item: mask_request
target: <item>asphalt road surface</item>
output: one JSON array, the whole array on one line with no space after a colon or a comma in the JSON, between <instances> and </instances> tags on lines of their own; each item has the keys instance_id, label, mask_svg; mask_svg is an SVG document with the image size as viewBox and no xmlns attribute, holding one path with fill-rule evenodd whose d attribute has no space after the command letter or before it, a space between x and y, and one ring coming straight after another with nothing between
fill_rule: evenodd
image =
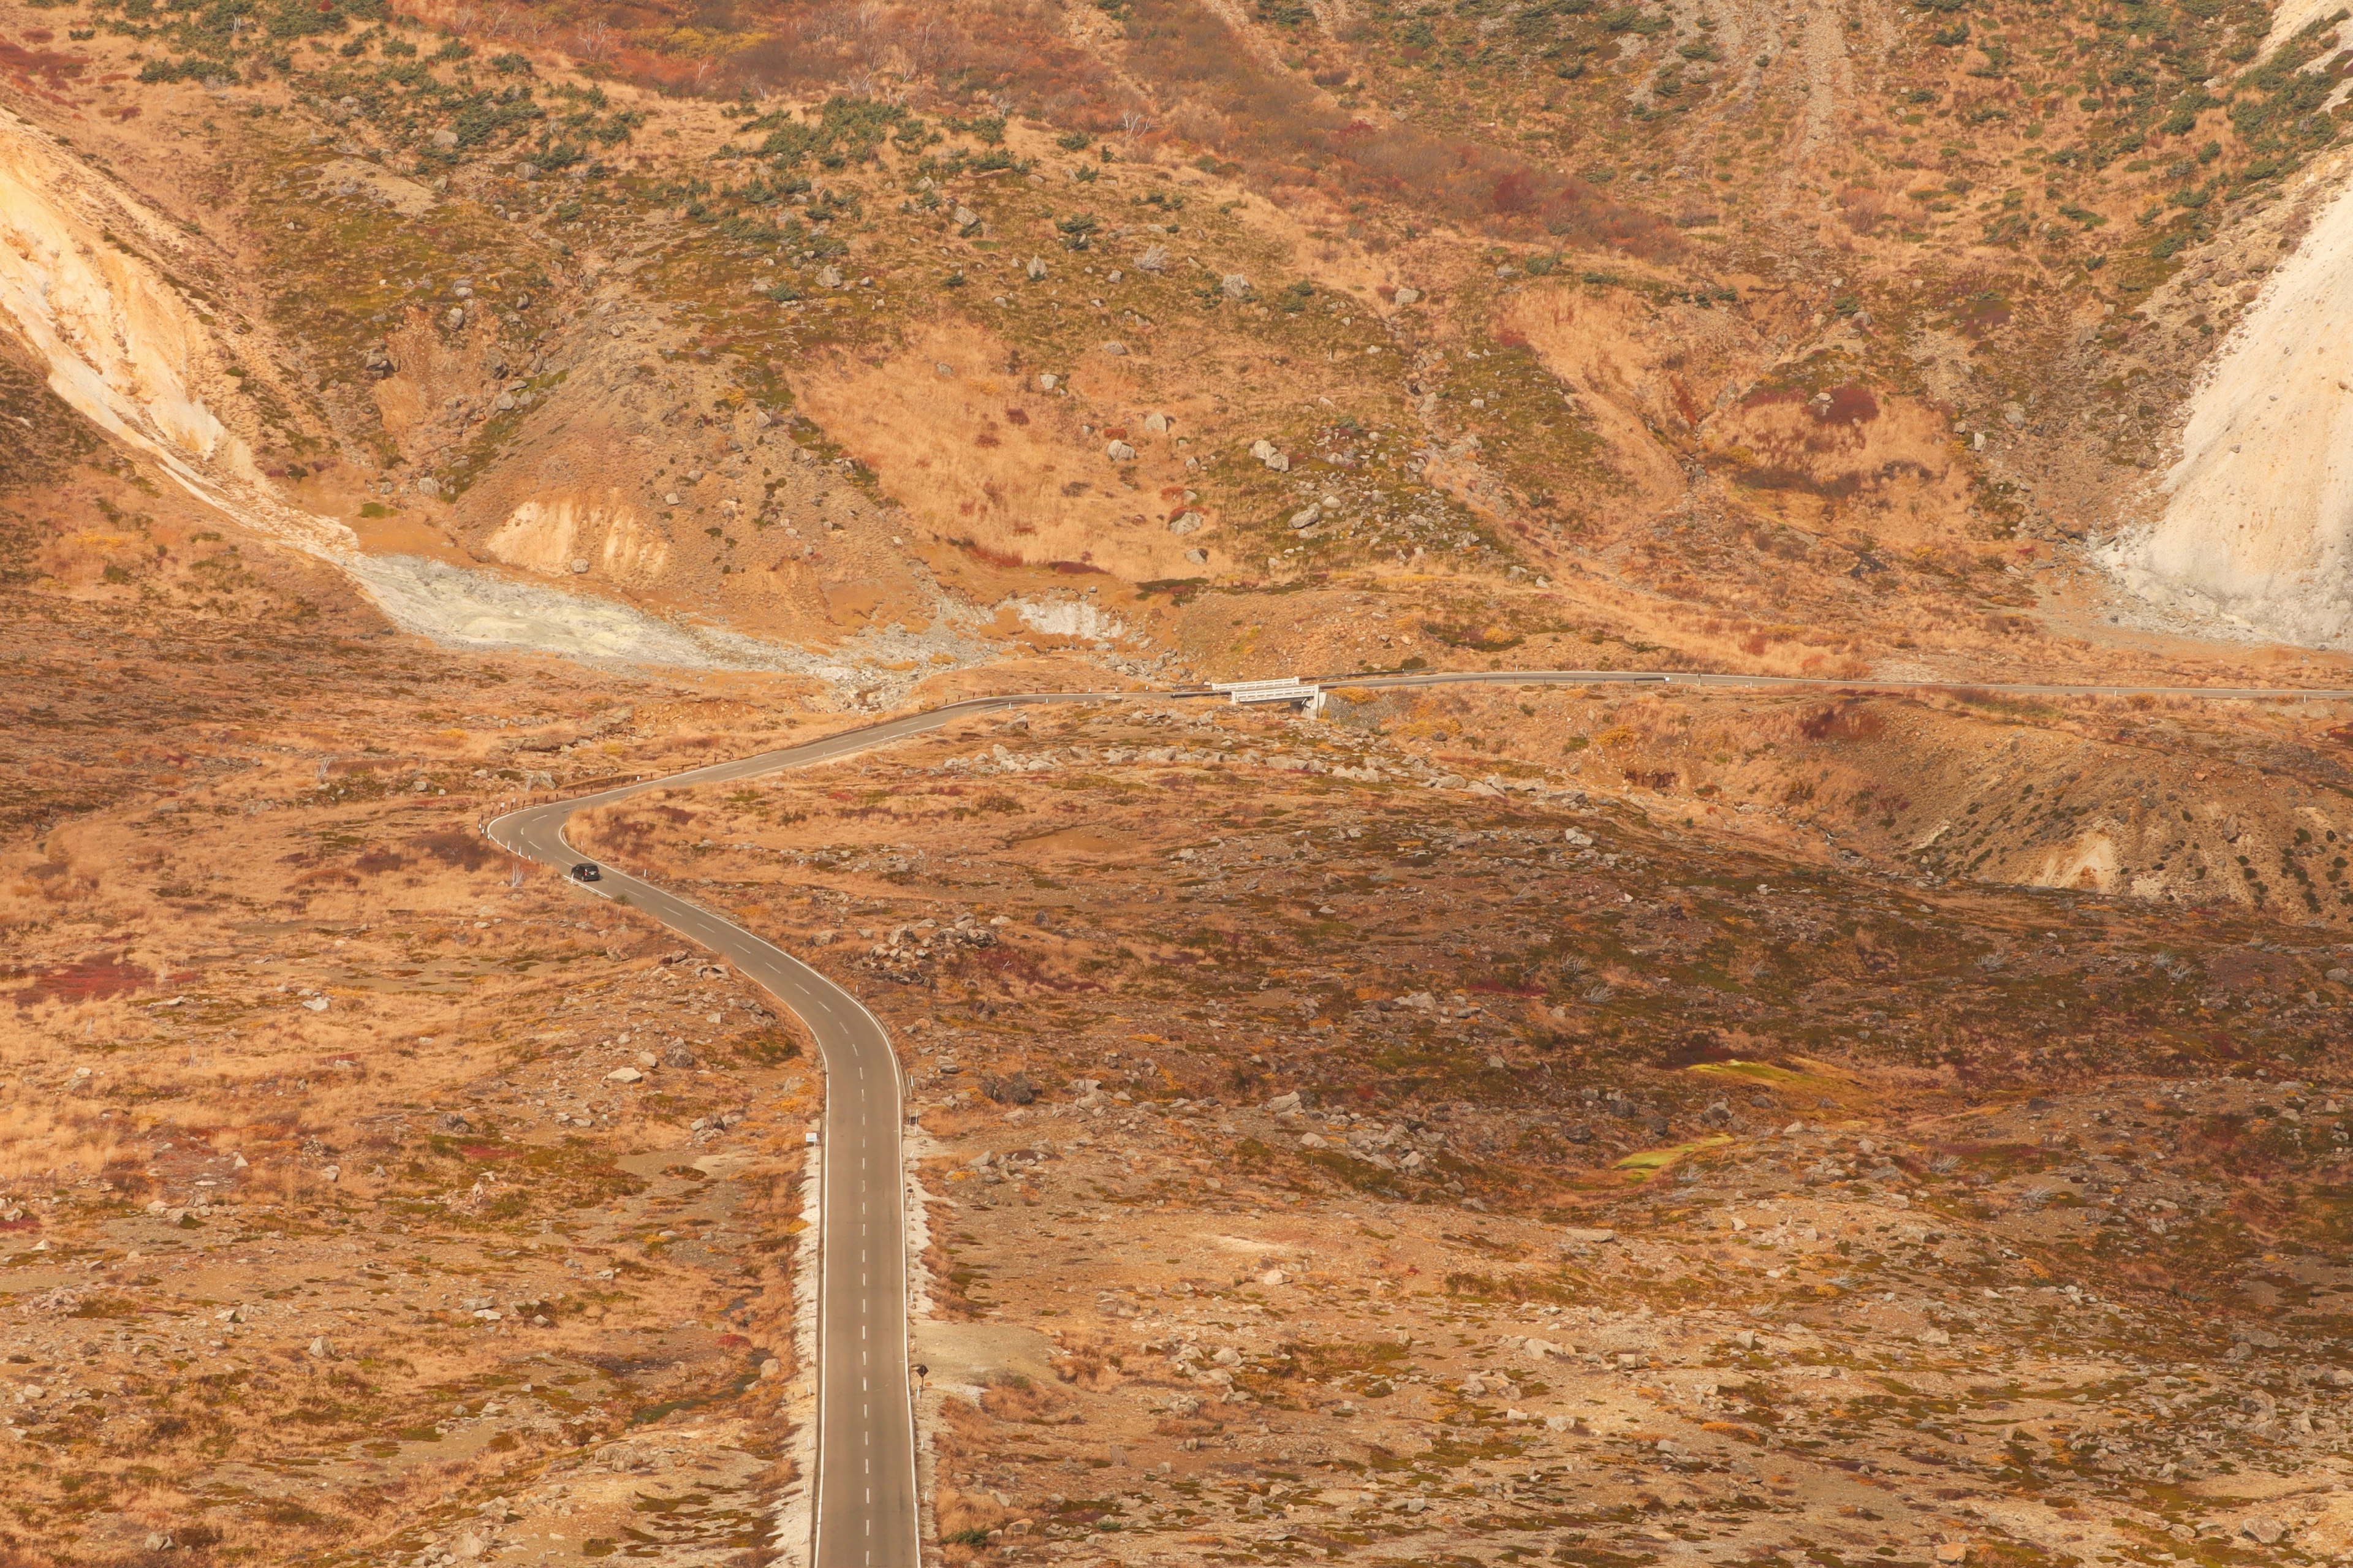
<instances>
[{"instance_id":1,"label":"asphalt road surface","mask_svg":"<svg viewBox=\"0 0 2353 1568\"><path fill-rule=\"evenodd\" d=\"M821 1200L818 1452L813 1557L817 1568L922 1568L909 1371L902 1154L903 1090L888 1034L855 997L782 950L686 899L611 866L600 866L601 880L582 889L630 903L683 937L731 962L806 1024L816 1042L826 1076ZM564 838L565 825L576 811L618 802L647 790L723 783L839 758L936 728L965 715L1029 704L1221 696L1191 688L1176 691L1023 694L976 700L892 720L797 746L511 811L485 826L501 847L561 869L585 859ZM1376 673L1316 679L1306 685L1414 687L1456 684L1593 684L1861 689L1964 689L2022 695L2195 696L2223 700L2353 697L2353 691L2279 688L2078 686L1952 681L1884 681L1614 670Z\"/></svg>"},{"instance_id":2,"label":"asphalt road surface","mask_svg":"<svg viewBox=\"0 0 2353 1568\"><path fill-rule=\"evenodd\" d=\"M2353 689L2280 687L2250 688L1987 682L1964 679L1893 679L1812 678L1679 671L1599 670L1498 670L1476 672L1382 672L1302 679L1304 684L1326 687L1415 687L1457 684L1643 684L1677 687L1868 690L1963 690L2029 696L2192 697L2226 700L2260 700L2275 699L2353 700Z\"/></svg>"},{"instance_id":3,"label":"asphalt road surface","mask_svg":"<svg viewBox=\"0 0 2353 1568\"><path fill-rule=\"evenodd\" d=\"M600 862L601 879L582 890L626 900L680 935L730 962L803 1021L817 1043L826 1077L821 1192L818 1453L813 1560L818 1568L921 1568L907 1338L906 1247L902 1152L902 1095L898 1063L885 1030L855 997L786 952L665 889ZM720 783L838 758L941 726L960 716L1029 703L1098 700L1082 693L987 699L917 714L796 747L510 812L486 824L486 833L505 849L562 869L586 859L565 842L564 829L572 814L652 789Z\"/></svg>"}]
</instances>

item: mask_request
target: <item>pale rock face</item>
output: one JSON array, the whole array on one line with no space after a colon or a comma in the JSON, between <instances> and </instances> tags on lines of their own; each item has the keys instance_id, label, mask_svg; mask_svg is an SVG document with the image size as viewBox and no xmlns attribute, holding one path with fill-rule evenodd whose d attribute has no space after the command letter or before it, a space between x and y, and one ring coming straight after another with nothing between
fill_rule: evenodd
<instances>
[{"instance_id":1,"label":"pale rock face","mask_svg":"<svg viewBox=\"0 0 2353 1568\"><path fill-rule=\"evenodd\" d=\"M2178 461L2163 479L2167 509L2155 525L2127 533L2102 552L2103 561L2130 587L2163 607L2205 618L2219 617L2243 634L2307 644L2336 644L2353 637L2353 296L2345 280L2353 264L2353 187L2337 195L2253 306L2192 401Z\"/></svg>"},{"instance_id":2,"label":"pale rock face","mask_svg":"<svg viewBox=\"0 0 2353 1568\"><path fill-rule=\"evenodd\" d=\"M1125 635L1127 628L1122 617L1087 603L1059 601L1018 601L1014 607L1023 626L1044 635L1094 640L1116 639Z\"/></svg>"},{"instance_id":3,"label":"pale rock face","mask_svg":"<svg viewBox=\"0 0 2353 1568\"><path fill-rule=\"evenodd\" d=\"M607 574L618 579L646 578L659 574L669 563L670 546L659 529L646 523L626 504L598 504L576 496L547 495L521 501L483 542L483 552L503 563L548 576L584 574L600 561Z\"/></svg>"},{"instance_id":4,"label":"pale rock face","mask_svg":"<svg viewBox=\"0 0 2353 1568\"><path fill-rule=\"evenodd\" d=\"M126 250L95 240L96 214L76 210L81 184L52 145L12 117L0 118L0 324L16 331L50 366L50 389L99 427L133 445L192 463L223 463L243 477L253 477L249 455L206 405L195 384L210 335L174 289Z\"/></svg>"}]
</instances>

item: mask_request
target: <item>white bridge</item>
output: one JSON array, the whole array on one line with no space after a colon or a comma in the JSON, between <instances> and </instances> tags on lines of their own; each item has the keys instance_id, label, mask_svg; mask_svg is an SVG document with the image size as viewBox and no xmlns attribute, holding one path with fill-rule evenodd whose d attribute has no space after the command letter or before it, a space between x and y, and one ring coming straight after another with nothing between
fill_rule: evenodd
<instances>
[{"instance_id":1,"label":"white bridge","mask_svg":"<svg viewBox=\"0 0 2353 1568\"><path fill-rule=\"evenodd\" d=\"M1298 677L1286 677L1277 679L1209 683L1209 689L1225 693L1232 704L1300 703L1308 717L1320 717L1325 707L1326 695L1322 686L1302 681Z\"/></svg>"}]
</instances>

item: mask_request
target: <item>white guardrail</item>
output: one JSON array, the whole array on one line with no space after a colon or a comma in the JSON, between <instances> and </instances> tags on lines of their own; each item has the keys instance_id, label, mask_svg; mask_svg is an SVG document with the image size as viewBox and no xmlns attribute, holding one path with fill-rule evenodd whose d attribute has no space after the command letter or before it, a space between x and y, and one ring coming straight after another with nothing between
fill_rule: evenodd
<instances>
[{"instance_id":1,"label":"white guardrail","mask_svg":"<svg viewBox=\"0 0 2353 1568\"><path fill-rule=\"evenodd\" d=\"M1294 702L1303 704L1309 717L1319 715L1324 707L1325 694L1321 685L1303 681L1295 676L1273 679L1208 683L1210 689L1225 693L1235 705Z\"/></svg>"}]
</instances>

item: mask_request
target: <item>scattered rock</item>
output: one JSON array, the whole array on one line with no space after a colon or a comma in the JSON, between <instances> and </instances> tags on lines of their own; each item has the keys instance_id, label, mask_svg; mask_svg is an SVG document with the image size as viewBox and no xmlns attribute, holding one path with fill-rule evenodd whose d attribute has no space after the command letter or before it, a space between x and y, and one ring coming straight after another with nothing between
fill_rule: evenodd
<instances>
[{"instance_id":1,"label":"scattered rock","mask_svg":"<svg viewBox=\"0 0 2353 1568\"><path fill-rule=\"evenodd\" d=\"M1321 521L1324 514L1320 506L1313 504L1291 515L1288 525L1295 531L1310 528Z\"/></svg>"},{"instance_id":2,"label":"scattered rock","mask_svg":"<svg viewBox=\"0 0 2353 1568\"><path fill-rule=\"evenodd\" d=\"M1124 462L1134 460L1137 455L1136 449L1124 440L1112 440L1105 447L1106 458L1114 462Z\"/></svg>"},{"instance_id":3,"label":"scattered rock","mask_svg":"<svg viewBox=\"0 0 2353 1568\"><path fill-rule=\"evenodd\" d=\"M1422 297L1420 291L1409 286L1399 285L1395 291L1395 302L1401 306L1411 305L1418 302Z\"/></svg>"},{"instance_id":4,"label":"scattered rock","mask_svg":"<svg viewBox=\"0 0 2353 1568\"><path fill-rule=\"evenodd\" d=\"M625 1066L606 1075L607 1080L625 1084L633 1084L642 1080L645 1075L637 1068Z\"/></svg>"},{"instance_id":5,"label":"scattered rock","mask_svg":"<svg viewBox=\"0 0 2353 1568\"><path fill-rule=\"evenodd\" d=\"M817 279L819 286L830 289L839 289L843 286L844 279L839 268L828 264L820 268Z\"/></svg>"},{"instance_id":6,"label":"scattered rock","mask_svg":"<svg viewBox=\"0 0 2353 1568\"><path fill-rule=\"evenodd\" d=\"M1128 355L1130 352L1124 342L1113 341L1105 342L1103 346L1103 351L1105 354L1116 357L1123 357Z\"/></svg>"},{"instance_id":7,"label":"scattered rock","mask_svg":"<svg viewBox=\"0 0 2353 1568\"><path fill-rule=\"evenodd\" d=\"M1027 262L1024 268L1026 276L1032 280L1041 280L1047 277L1049 270L1047 265L1040 257L1033 255Z\"/></svg>"},{"instance_id":8,"label":"scattered rock","mask_svg":"<svg viewBox=\"0 0 2353 1568\"><path fill-rule=\"evenodd\" d=\"M1148 247L1137 258L1136 265L1144 270L1156 274L1165 270L1171 262L1171 254L1166 246L1156 243Z\"/></svg>"},{"instance_id":9,"label":"scattered rock","mask_svg":"<svg viewBox=\"0 0 2353 1568\"><path fill-rule=\"evenodd\" d=\"M1168 526L1171 533L1180 537L1193 533L1204 525L1205 520L1201 513L1192 510L1186 510L1171 521Z\"/></svg>"},{"instance_id":10,"label":"scattered rock","mask_svg":"<svg viewBox=\"0 0 2353 1568\"><path fill-rule=\"evenodd\" d=\"M1229 299L1240 300L1247 296L1252 288L1246 276L1238 273L1224 275L1220 280L1220 287L1224 296Z\"/></svg>"}]
</instances>

